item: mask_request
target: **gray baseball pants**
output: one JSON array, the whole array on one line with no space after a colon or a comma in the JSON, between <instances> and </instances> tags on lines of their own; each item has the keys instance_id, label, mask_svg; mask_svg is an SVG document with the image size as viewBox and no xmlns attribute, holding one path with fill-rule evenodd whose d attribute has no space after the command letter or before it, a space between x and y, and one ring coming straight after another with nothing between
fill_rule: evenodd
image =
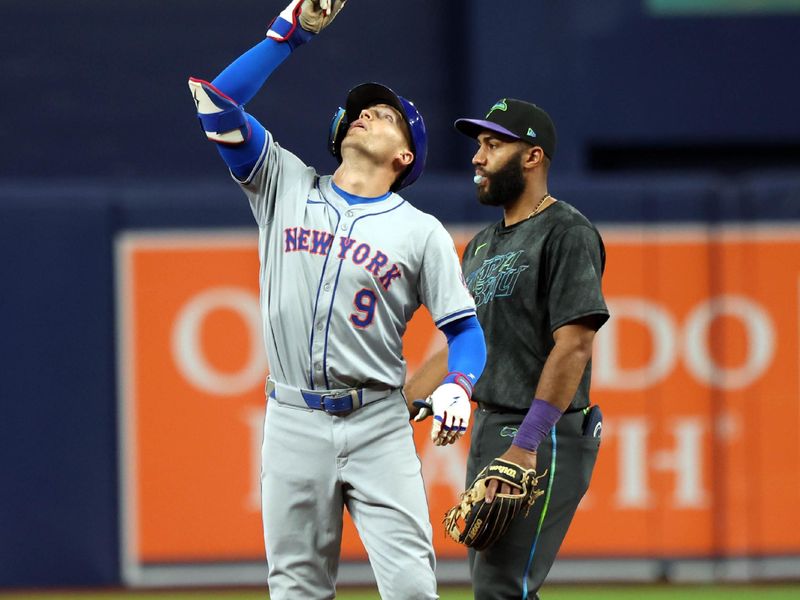
<instances>
[{"instance_id":1,"label":"gray baseball pants","mask_svg":"<svg viewBox=\"0 0 800 600\"><path fill-rule=\"evenodd\" d=\"M277 399L269 398L266 414L262 452L262 511L268 567L268 583L272 600L327 600L335 597L342 533L343 508L347 507L366 549L383 600L425 600L438 598L434 573L435 563L428 506L405 401L399 389L384 399L372 403L342 417L282 403Z\"/></svg>"}]
</instances>

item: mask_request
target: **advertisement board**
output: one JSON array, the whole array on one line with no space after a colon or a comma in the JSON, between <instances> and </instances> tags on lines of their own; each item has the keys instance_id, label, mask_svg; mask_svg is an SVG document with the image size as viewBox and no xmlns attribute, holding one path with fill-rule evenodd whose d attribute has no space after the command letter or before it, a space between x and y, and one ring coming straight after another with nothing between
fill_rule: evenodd
<instances>
[{"instance_id":1,"label":"advertisement board","mask_svg":"<svg viewBox=\"0 0 800 600\"><path fill-rule=\"evenodd\" d=\"M601 452L590 490L580 508L560 554L561 559L701 559L800 555L800 540L788 523L800 498L800 383L798 379L800 324L800 227L755 226L714 229L684 226L677 228L601 228L608 252L604 288L612 317L596 338L593 362L593 398L605 415ZM122 234L117 244L122 552L126 581L131 584L217 582L265 579L259 484L265 377L268 370L261 337L256 233L247 231L181 231ZM436 449L428 440L428 423L415 427L415 440L423 466L439 562L461 566L454 572L464 575L464 550L444 537L440 518L463 487L467 444ZM418 310L403 341L410 373L445 343L424 309ZM341 552L355 582L369 575L365 552L348 518ZM461 249L475 229L449 228Z\"/></svg>"}]
</instances>

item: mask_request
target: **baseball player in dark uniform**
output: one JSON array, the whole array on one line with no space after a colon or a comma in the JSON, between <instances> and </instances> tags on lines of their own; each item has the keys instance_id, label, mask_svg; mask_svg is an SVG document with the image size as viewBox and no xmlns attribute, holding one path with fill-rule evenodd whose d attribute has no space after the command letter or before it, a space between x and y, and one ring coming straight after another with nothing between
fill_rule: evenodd
<instances>
[{"instance_id":1,"label":"baseball player in dark uniform","mask_svg":"<svg viewBox=\"0 0 800 600\"><path fill-rule=\"evenodd\" d=\"M487 341L487 367L472 396L477 406L466 476L467 487L486 464L498 456L547 475L538 484L545 492L526 517L518 516L506 534L494 545L480 552L469 550L471 576L476 600L533 599L546 578L579 503L588 488L600 443L601 420L599 407L590 405L589 393L593 336L609 316L601 289L605 258L603 242L597 230L577 209L548 193L547 176L556 145L556 132L550 117L540 107L519 100L503 99L494 104L484 119L458 119L454 127L479 143L473 161L478 198L482 204L502 207L503 219L479 232L466 247L461 264ZM424 398L446 369L446 349L423 366L405 388L409 398ZM487 485L487 500L499 492L496 480ZM425 419L429 410L422 408L415 419Z\"/></svg>"},{"instance_id":2,"label":"baseball player in dark uniform","mask_svg":"<svg viewBox=\"0 0 800 600\"><path fill-rule=\"evenodd\" d=\"M344 509L350 513L368 553L382 598L394 600L437 599L431 527L424 487L402 390L406 367L402 354L402 337L409 319L422 303L448 338L450 371L429 398L435 416L430 435L437 446L453 443L463 435L471 415L470 395L485 363L485 348L472 297L466 289L452 238L435 218L414 208L397 193L423 174L427 142L424 120L413 104L383 85L368 82L352 89L331 123L328 146L339 163L333 175L322 175L280 145L242 105L255 95L275 68L330 23L344 4L342 0L293 0L272 23L265 39L241 56L211 82L191 77L189 85L206 138L215 142L234 179L246 195L259 230L260 295L264 340L270 366L261 471L262 507L270 593L272 600L325 600L335 597Z\"/></svg>"}]
</instances>

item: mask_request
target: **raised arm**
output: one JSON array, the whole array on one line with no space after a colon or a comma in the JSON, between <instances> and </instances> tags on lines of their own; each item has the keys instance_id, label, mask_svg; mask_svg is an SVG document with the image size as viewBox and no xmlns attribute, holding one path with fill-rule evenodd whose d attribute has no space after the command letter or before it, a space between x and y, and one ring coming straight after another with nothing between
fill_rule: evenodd
<instances>
[{"instance_id":1,"label":"raised arm","mask_svg":"<svg viewBox=\"0 0 800 600\"><path fill-rule=\"evenodd\" d=\"M193 76L189 80L189 87L196 105L201 125L208 139L216 143L220 153L233 174L240 180L249 174L258 160L266 140L266 130L255 118L244 110L244 105L253 98L276 68L299 46L309 41L323 29L329 25L344 5L346 0L294 0L271 23L267 38L240 56L211 82Z\"/></svg>"}]
</instances>

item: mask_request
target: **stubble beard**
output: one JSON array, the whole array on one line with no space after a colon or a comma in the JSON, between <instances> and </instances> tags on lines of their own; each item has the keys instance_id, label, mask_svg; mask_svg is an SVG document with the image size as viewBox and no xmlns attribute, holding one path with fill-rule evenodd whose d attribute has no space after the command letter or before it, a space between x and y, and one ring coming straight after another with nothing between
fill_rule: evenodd
<instances>
[{"instance_id":1,"label":"stubble beard","mask_svg":"<svg viewBox=\"0 0 800 600\"><path fill-rule=\"evenodd\" d=\"M489 206L500 206L505 207L514 203L522 194L525 188L525 181L521 161L522 150L510 157L506 163L494 172L484 175L488 180L488 186L478 188L478 203Z\"/></svg>"}]
</instances>

